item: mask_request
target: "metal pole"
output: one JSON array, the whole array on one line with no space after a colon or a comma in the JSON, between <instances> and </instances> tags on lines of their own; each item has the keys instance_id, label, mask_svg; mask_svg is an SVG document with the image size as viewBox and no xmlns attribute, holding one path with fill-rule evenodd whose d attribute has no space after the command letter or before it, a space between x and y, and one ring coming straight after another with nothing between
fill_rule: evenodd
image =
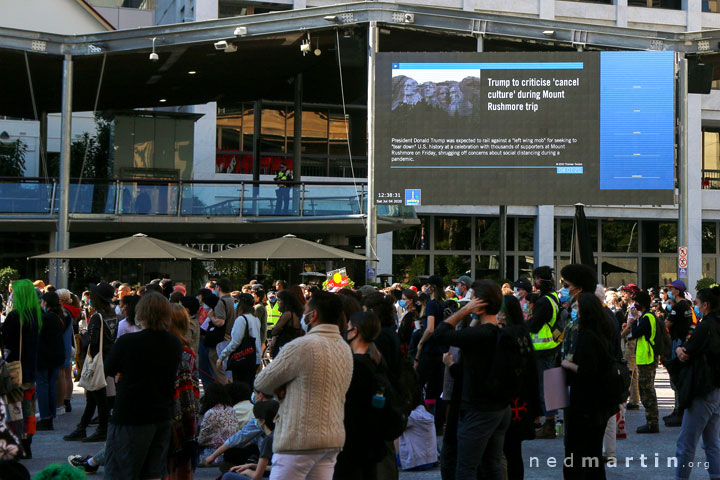
<instances>
[{"instance_id":1,"label":"metal pole","mask_svg":"<svg viewBox=\"0 0 720 480\"><path fill-rule=\"evenodd\" d=\"M73 72L73 62L71 54L65 54L63 66L61 137L60 168L60 190L58 219L56 243L56 251L69 249L68 213L69 203L69 189L70 167L72 106ZM56 288L66 288L68 284L68 266L66 262L56 262Z\"/></svg>"},{"instance_id":2,"label":"metal pole","mask_svg":"<svg viewBox=\"0 0 720 480\"><path fill-rule=\"evenodd\" d=\"M375 156L375 82L376 58L378 39L378 32L377 21L370 21L368 32L368 66L367 122L368 144L367 157L368 171L367 222L366 257L377 258L377 208L375 204L375 188L374 184ZM366 261L366 278L368 283L376 282L376 261Z\"/></svg>"},{"instance_id":3,"label":"metal pole","mask_svg":"<svg viewBox=\"0 0 720 480\"><path fill-rule=\"evenodd\" d=\"M294 118L293 162L293 181L298 182L301 180L302 132L302 114L303 110L302 106L303 92L303 74L299 73L295 75L294 107L295 111ZM298 193L298 187L292 186L293 198L293 212L297 212L297 207L299 204Z\"/></svg>"},{"instance_id":4,"label":"metal pole","mask_svg":"<svg viewBox=\"0 0 720 480\"><path fill-rule=\"evenodd\" d=\"M679 182L678 237L678 247L687 247L688 241L688 206L689 208L688 168L688 66L683 54L680 54L679 64L677 93L679 101L678 106L679 123L678 127L679 139L678 158ZM687 271L687 266L683 269L678 268L678 276L687 286L688 278Z\"/></svg>"},{"instance_id":5,"label":"metal pole","mask_svg":"<svg viewBox=\"0 0 720 480\"><path fill-rule=\"evenodd\" d=\"M256 100L254 108L253 141L252 147L253 155L253 168L252 172L253 176L253 182L258 182L260 179L260 144L261 130L262 108L262 104L260 100ZM252 189L253 207L254 216L259 216L259 198L260 188L258 183L253 183Z\"/></svg>"},{"instance_id":6,"label":"metal pole","mask_svg":"<svg viewBox=\"0 0 720 480\"><path fill-rule=\"evenodd\" d=\"M499 275L500 279L506 279L506 255L507 233L507 206L501 205L499 208L500 245L499 246Z\"/></svg>"}]
</instances>

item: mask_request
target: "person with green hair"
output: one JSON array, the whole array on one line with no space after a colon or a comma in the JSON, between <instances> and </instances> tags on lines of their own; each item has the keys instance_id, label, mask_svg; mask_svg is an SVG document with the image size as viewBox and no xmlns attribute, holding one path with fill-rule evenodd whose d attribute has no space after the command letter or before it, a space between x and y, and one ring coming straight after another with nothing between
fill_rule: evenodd
<instances>
[{"instance_id":1,"label":"person with green hair","mask_svg":"<svg viewBox=\"0 0 720 480\"><path fill-rule=\"evenodd\" d=\"M9 363L20 360L22 368L22 386L7 396L8 404L15 404L16 409L10 408L10 411L20 412L22 414L9 418L9 426L20 439L24 452L22 458L32 458L31 448L32 438L36 431L36 382L37 356L39 333L42 327L42 320L40 304L37 291L30 280L22 279L12 283L13 297L13 308L0 328L0 344L7 355L6 361Z\"/></svg>"},{"instance_id":2,"label":"person with green hair","mask_svg":"<svg viewBox=\"0 0 720 480\"><path fill-rule=\"evenodd\" d=\"M60 464L52 464L46 467L33 477L33 480L82 480L86 478L85 473L68 465Z\"/></svg>"}]
</instances>

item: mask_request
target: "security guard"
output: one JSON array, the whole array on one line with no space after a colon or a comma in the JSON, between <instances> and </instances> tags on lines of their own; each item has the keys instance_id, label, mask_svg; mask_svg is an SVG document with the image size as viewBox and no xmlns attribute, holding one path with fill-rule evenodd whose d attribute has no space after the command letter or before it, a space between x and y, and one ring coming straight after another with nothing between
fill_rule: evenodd
<instances>
[{"instance_id":1,"label":"security guard","mask_svg":"<svg viewBox=\"0 0 720 480\"><path fill-rule=\"evenodd\" d=\"M291 187L286 183L293 180L293 175L292 171L287 169L287 165L284 163L280 163L280 168L276 174L274 181L279 184L276 193L276 202L275 215L287 215L289 212L289 200Z\"/></svg>"},{"instance_id":2,"label":"security guard","mask_svg":"<svg viewBox=\"0 0 720 480\"><path fill-rule=\"evenodd\" d=\"M267 317L267 328L269 333L280 318L282 313L279 310L279 305L277 301L277 297L275 292L271 291L267 293L268 304L266 305Z\"/></svg>"},{"instance_id":3,"label":"security guard","mask_svg":"<svg viewBox=\"0 0 720 480\"><path fill-rule=\"evenodd\" d=\"M654 384L657 365L657 356L655 352L655 342L657 330L657 323L655 317L650 311L650 296L645 291L641 291L635 295L635 305L628 308L635 310L633 318L628 320L631 328L632 338L637 339L636 350L636 361L639 373L639 383L640 397L645 410L646 424L637 428L636 432L640 434L659 433L657 397Z\"/></svg>"},{"instance_id":4,"label":"security guard","mask_svg":"<svg viewBox=\"0 0 720 480\"><path fill-rule=\"evenodd\" d=\"M541 389L543 385L543 371L555 367L559 349L560 342L558 338L554 338L552 329L558 320L560 308L559 296L553 290L554 285L552 268L548 266L542 266L535 269L533 273L534 286L541 296L535 303L532 316L528 322L528 326L533 344ZM558 413L557 410L546 411L543 398L541 402L546 417L541 431L536 433L536 438L552 439L556 438L555 417Z\"/></svg>"}]
</instances>

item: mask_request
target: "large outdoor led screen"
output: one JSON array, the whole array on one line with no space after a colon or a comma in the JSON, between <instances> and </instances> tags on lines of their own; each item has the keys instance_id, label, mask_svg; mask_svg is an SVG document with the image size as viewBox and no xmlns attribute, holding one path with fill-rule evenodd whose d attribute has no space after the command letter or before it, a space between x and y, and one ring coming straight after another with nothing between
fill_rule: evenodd
<instances>
[{"instance_id":1,"label":"large outdoor led screen","mask_svg":"<svg viewBox=\"0 0 720 480\"><path fill-rule=\"evenodd\" d=\"M598 205L648 204L673 204L674 184L674 56L672 52L616 52L524 53L378 53L377 74L375 185L376 204L429 205L537 205L541 204L564 205L579 202Z\"/></svg>"}]
</instances>

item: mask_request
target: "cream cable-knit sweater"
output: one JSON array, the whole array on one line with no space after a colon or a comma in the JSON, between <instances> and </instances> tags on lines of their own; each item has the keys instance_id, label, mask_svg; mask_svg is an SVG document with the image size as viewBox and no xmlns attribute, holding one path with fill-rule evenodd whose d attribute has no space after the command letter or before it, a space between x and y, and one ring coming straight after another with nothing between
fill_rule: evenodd
<instances>
[{"instance_id":1,"label":"cream cable-knit sweater","mask_svg":"<svg viewBox=\"0 0 720 480\"><path fill-rule=\"evenodd\" d=\"M255 388L259 391L270 394L286 384L286 396L280 405L274 436L273 449L274 453L308 453L313 450L343 448L345 441L344 418L345 397L351 381L353 370L352 351L340 335L337 325L321 324L312 328L308 334L285 345L279 355L255 379Z\"/></svg>"}]
</instances>

